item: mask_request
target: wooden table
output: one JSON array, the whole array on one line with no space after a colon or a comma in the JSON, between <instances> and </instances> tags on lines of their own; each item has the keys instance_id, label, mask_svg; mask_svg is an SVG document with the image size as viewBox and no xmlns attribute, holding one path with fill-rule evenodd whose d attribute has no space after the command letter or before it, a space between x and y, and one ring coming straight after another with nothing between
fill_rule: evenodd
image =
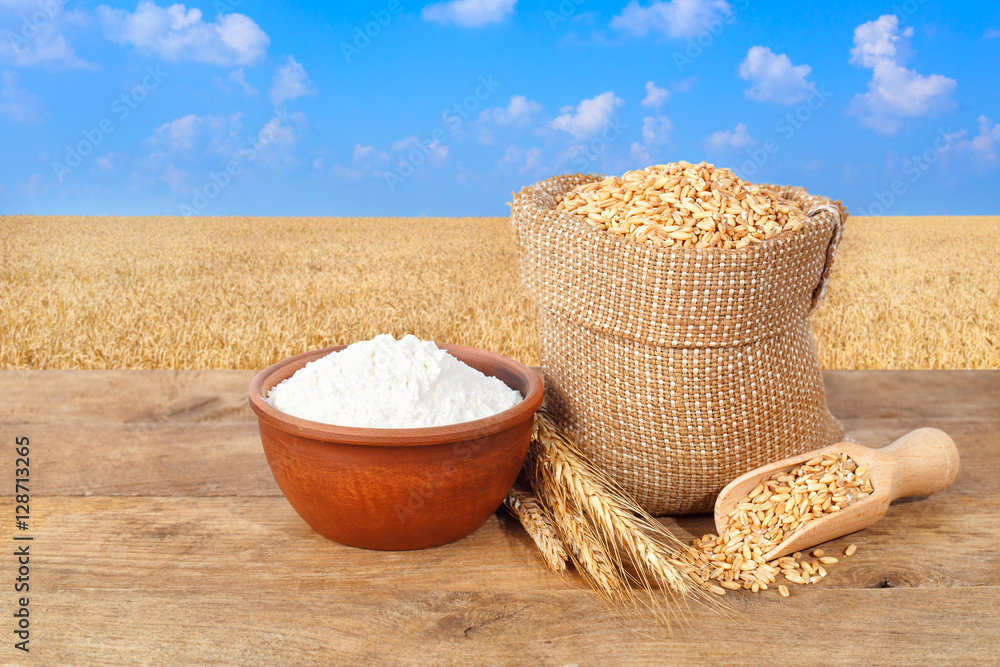
<instances>
[{"instance_id":1,"label":"wooden table","mask_svg":"<svg viewBox=\"0 0 1000 667\"><path fill-rule=\"evenodd\" d=\"M521 527L501 512L471 537L447 546L416 552L373 552L341 546L314 534L283 499L268 470L245 394L252 371L2 371L0 377L3 493L13 490L15 436L30 436L30 520L27 532L14 528L14 498L6 496L0 563L0 664L139 664L210 663L247 664L777 664L996 664L1000 643L1000 487L1000 371L828 372L826 378L831 409L861 442L879 447L916 426L936 426L953 435L962 455L962 470L953 486L936 497L895 504L880 524L827 547L833 554L856 542L858 553L832 566L829 577L784 599L771 592L725 596L735 612L727 616L697 605L685 611L686 624L673 630L622 621L573 575L564 580L546 571ZM14 650L16 545L30 544L30 655ZM665 521L681 537L711 529L709 516Z\"/></svg>"}]
</instances>

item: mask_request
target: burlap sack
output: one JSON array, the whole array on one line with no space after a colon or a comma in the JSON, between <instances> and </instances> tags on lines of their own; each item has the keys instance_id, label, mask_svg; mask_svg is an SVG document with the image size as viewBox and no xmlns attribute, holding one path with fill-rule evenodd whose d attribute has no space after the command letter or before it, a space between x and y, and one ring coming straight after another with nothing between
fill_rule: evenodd
<instances>
[{"instance_id":1,"label":"burlap sack","mask_svg":"<svg viewBox=\"0 0 1000 667\"><path fill-rule=\"evenodd\" d=\"M844 430L827 409L815 344L807 318L824 291L846 214L824 198L812 197L799 188L775 188L783 197L799 201L811 214L803 230L739 250L658 248L589 227L574 214L554 210L559 197L576 185L603 177L564 174L525 188L513 198L512 215L523 281L539 308L541 361L546 383L546 403L562 427L651 514L709 512L720 489L735 477L762 464L841 441Z\"/></svg>"}]
</instances>

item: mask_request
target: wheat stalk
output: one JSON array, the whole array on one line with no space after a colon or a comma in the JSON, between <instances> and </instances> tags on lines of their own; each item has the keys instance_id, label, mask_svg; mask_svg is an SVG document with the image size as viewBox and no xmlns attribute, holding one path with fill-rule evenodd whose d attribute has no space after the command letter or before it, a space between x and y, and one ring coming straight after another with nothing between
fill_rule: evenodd
<instances>
[{"instance_id":1,"label":"wheat stalk","mask_svg":"<svg viewBox=\"0 0 1000 667\"><path fill-rule=\"evenodd\" d=\"M679 557L684 545L646 512L559 429L548 414L540 412L536 414L533 435L525 467L526 477L575 567L589 584L613 607L624 611L651 610L658 619L664 610L663 599L655 593L657 589L671 598L683 598L689 595L706 596L706 586L693 576L693 567ZM665 609L672 616L675 612L674 604L668 604Z\"/></svg>"},{"instance_id":2,"label":"wheat stalk","mask_svg":"<svg viewBox=\"0 0 1000 667\"><path fill-rule=\"evenodd\" d=\"M593 525L585 520L582 514L571 498L552 485L532 479L531 484L540 501L548 510L555 528L572 563L588 584L607 602L614 607L623 605L628 601L627 578L620 565L620 560L609 554L609 547L614 548L605 542Z\"/></svg>"},{"instance_id":3,"label":"wheat stalk","mask_svg":"<svg viewBox=\"0 0 1000 667\"><path fill-rule=\"evenodd\" d=\"M657 584L682 594L688 593L688 582L679 569L675 552L684 545L663 528L661 524L643 510L630 496L558 429L548 415L540 412L536 419L536 437L533 442L534 461L546 469L551 470L551 479L579 502L583 500L586 509L604 533L623 546L627 554L637 568L652 575Z\"/></svg>"},{"instance_id":4,"label":"wheat stalk","mask_svg":"<svg viewBox=\"0 0 1000 667\"><path fill-rule=\"evenodd\" d=\"M535 543L546 565L549 570L558 572L566 570L566 562L569 557L553 525L535 496L522 488L515 486L506 497L504 502L509 511L517 518Z\"/></svg>"}]
</instances>

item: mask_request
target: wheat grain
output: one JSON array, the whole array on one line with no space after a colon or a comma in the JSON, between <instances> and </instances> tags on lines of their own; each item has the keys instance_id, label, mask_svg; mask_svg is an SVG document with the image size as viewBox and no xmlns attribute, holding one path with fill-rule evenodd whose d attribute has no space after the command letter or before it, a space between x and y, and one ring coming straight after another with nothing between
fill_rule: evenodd
<instances>
[{"instance_id":1,"label":"wheat grain","mask_svg":"<svg viewBox=\"0 0 1000 667\"><path fill-rule=\"evenodd\" d=\"M792 470L775 472L737 503L727 516L728 524L720 536L710 534L694 540L683 552L682 560L688 565L687 573L701 581L721 580L739 582L741 587L752 591L765 590L781 574L790 582L799 584L814 583L828 574L823 565L838 563L838 559L826 555L821 547L811 553L818 561L801 560L801 551L766 562L763 556L814 519L838 510L870 494L872 490L870 479L857 475L857 470L864 470L845 454L835 455L825 454L813 458ZM832 498L839 498L838 505L832 502Z\"/></svg>"},{"instance_id":2,"label":"wheat grain","mask_svg":"<svg viewBox=\"0 0 1000 667\"><path fill-rule=\"evenodd\" d=\"M772 238L781 233L797 231L804 226L807 215L795 202L783 200L766 188L743 181L730 171L704 162L695 165L685 162L677 162L628 172L621 177L608 177L600 181L581 184L570 191L557 203L557 209L576 214L589 226L657 246L695 248L719 247L737 249Z\"/></svg>"}]
</instances>

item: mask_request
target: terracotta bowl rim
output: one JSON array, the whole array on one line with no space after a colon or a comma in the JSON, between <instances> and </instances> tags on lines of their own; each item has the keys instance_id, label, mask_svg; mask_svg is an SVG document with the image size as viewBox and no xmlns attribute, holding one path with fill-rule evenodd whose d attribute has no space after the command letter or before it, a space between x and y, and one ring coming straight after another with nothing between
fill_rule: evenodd
<instances>
[{"instance_id":1,"label":"terracotta bowl rim","mask_svg":"<svg viewBox=\"0 0 1000 667\"><path fill-rule=\"evenodd\" d=\"M277 376L284 380L307 363L332 352L344 349L347 345L338 345L304 352L282 360L258 372L249 385L249 405L260 420L283 432L307 438L340 444L374 446L399 447L445 444L470 440L498 433L530 419L540 407L543 399L543 383L535 371L521 363L497 353L464 345L435 343L440 348L464 362L470 353L491 358L496 365L504 367L526 382L527 390L519 404L492 416L452 425L415 428L370 428L341 426L321 423L293 416L276 409L264 400L264 386L268 390L278 382L272 379ZM294 371L286 372L293 365Z\"/></svg>"}]
</instances>

